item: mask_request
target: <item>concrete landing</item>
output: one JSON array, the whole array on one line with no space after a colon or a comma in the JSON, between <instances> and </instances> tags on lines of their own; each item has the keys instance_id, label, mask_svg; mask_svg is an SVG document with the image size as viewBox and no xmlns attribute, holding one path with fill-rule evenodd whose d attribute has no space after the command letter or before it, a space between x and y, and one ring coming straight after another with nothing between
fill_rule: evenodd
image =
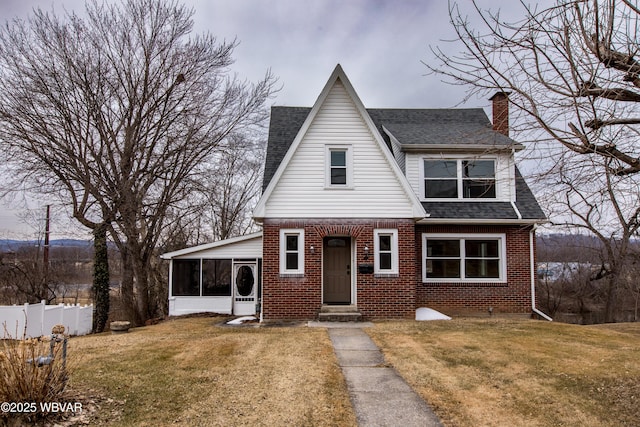
<instances>
[{"instance_id":1,"label":"concrete landing","mask_svg":"<svg viewBox=\"0 0 640 427\"><path fill-rule=\"evenodd\" d=\"M385 365L384 358L378 347L360 327L344 328L329 328L328 332L334 347L337 358L346 380L352 402L359 426L399 426L442 427L440 421L426 402L420 398L394 369Z\"/></svg>"}]
</instances>

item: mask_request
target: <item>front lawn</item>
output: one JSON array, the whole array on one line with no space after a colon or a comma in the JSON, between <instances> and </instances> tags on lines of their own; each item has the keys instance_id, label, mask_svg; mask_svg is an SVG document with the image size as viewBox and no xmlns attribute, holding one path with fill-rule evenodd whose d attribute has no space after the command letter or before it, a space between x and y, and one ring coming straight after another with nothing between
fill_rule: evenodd
<instances>
[{"instance_id":1,"label":"front lawn","mask_svg":"<svg viewBox=\"0 0 640 427\"><path fill-rule=\"evenodd\" d=\"M422 322L382 322L367 331L383 351L387 362L391 363L419 394L428 401L446 426L637 426L640 421L640 323L590 326L584 326L528 320L486 319L459 319L448 321Z\"/></svg>"},{"instance_id":2,"label":"front lawn","mask_svg":"<svg viewBox=\"0 0 640 427\"><path fill-rule=\"evenodd\" d=\"M133 329L122 335L103 334L72 338L69 342L69 360L71 368L70 401L81 400L86 411L77 421L97 425L122 426L227 426L250 425L279 426L355 426L356 422L345 384L326 330L306 327L220 327L221 318L170 319L158 325ZM455 319L450 321L415 322L411 321L377 322L374 327L365 330L383 350L386 359L433 408L446 426L636 426L640 416L640 323L584 326L526 320L496 319Z\"/></svg>"},{"instance_id":3,"label":"front lawn","mask_svg":"<svg viewBox=\"0 0 640 427\"><path fill-rule=\"evenodd\" d=\"M71 389L94 401L96 409L91 417L90 425L137 426L234 426L238 425L285 426L355 425L355 420L344 381L326 330L297 327L278 327L264 328L219 326L220 318L193 318L166 321L158 325L132 329L129 333L117 335L105 334L70 339L69 358L73 360Z\"/></svg>"}]
</instances>

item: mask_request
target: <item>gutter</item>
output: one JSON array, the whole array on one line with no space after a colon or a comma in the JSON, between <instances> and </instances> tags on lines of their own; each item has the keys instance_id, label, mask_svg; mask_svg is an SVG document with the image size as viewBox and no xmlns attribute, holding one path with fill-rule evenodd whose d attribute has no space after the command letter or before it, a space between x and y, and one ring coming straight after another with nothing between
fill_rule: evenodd
<instances>
[{"instance_id":1,"label":"gutter","mask_svg":"<svg viewBox=\"0 0 640 427\"><path fill-rule=\"evenodd\" d=\"M538 219L477 219L455 218L434 218L426 217L423 219L417 221L417 224L453 224L457 225L464 224L471 224L476 225L480 224L493 225L534 225L549 222L547 221L542 221Z\"/></svg>"},{"instance_id":2,"label":"gutter","mask_svg":"<svg viewBox=\"0 0 640 427\"><path fill-rule=\"evenodd\" d=\"M551 317L536 308L535 280L535 271L534 248L534 233L536 228L535 224L530 231L530 261L531 283L531 305L532 311L548 321L554 321Z\"/></svg>"}]
</instances>

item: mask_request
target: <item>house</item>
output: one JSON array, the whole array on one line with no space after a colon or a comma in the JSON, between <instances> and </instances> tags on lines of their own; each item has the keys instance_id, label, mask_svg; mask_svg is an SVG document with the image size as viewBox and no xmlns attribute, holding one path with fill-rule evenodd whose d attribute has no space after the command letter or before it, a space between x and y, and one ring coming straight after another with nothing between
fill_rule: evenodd
<instances>
[{"instance_id":1,"label":"house","mask_svg":"<svg viewBox=\"0 0 640 427\"><path fill-rule=\"evenodd\" d=\"M429 307L451 315L493 312L531 314L535 309L535 227L546 218L515 164L514 153L524 147L508 137L508 97L504 92L493 96L493 126L482 109L366 109L341 67L337 65L312 108L272 107L262 196L254 211L254 219L263 227L260 233L165 254L163 258L172 260L170 278L170 315L202 310L238 314L260 314L262 319L312 319L331 311L355 312L363 318L412 318L417 307Z\"/></svg>"}]
</instances>

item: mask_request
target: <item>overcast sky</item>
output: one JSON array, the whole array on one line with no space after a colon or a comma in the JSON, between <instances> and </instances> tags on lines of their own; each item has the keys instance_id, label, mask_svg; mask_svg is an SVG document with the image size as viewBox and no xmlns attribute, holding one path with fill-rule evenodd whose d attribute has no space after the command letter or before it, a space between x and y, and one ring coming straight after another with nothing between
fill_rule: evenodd
<instances>
[{"instance_id":1,"label":"overcast sky","mask_svg":"<svg viewBox=\"0 0 640 427\"><path fill-rule=\"evenodd\" d=\"M440 82L437 76L428 75L424 63L434 60L428 46L445 46L449 52L458 48L453 44L443 42L454 38L448 15L448 2L444 0L184 0L185 4L194 7L195 32L209 32L220 39L237 39L240 43L234 54L236 61L232 69L241 76L253 81L260 79L269 68L284 87L273 101L273 105L309 106L313 104L336 64L341 64L365 106L369 108L417 108L488 107L486 99L472 99L461 106L465 89ZM84 0L0 0L0 19L27 18L34 7L61 12L65 10L84 11ZM0 238L32 237L36 231L33 224L23 224L6 202L0 203ZM499 8L505 21L522 15L517 1L480 0L481 7L494 10ZM52 229L52 239L69 234L70 229ZM44 216L44 205L34 201L29 207ZM460 8L470 10L470 1L460 0ZM59 220L63 213L55 211L52 216ZM538 3L552 4L553 0L542 0Z\"/></svg>"}]
</instances>

